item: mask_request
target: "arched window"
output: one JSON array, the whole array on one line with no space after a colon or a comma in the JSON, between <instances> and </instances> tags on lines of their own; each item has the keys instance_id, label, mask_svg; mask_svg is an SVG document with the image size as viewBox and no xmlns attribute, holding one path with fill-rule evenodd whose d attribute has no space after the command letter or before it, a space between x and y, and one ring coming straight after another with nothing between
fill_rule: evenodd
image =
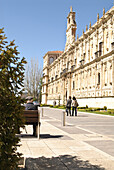
<instances>
[{"instance_id":1,"label":"arched window","mask_svg":"<svg viewBox=\"0 0 114 170\"><path fill-rule=\"evenodd\" d=\"M54 60L54 58L52 57L50 57L49 62L50 65Z\"/></svg>"},{"instance_id":2,"label":"arched window","mask_svg":"<svg viewBox=\"0 0 114 170\"><path fill-rule=\"evenodd\" d=\"M67 63L67 69L69 69L69 60Z\"/></svg>"},{"instance_id":3,"label":"arched window","mask_svg":"<svg viewBox=\"0 0 114 170\"><path fill-rule=\"evenodd\" d=\"M100 73L98 73L98 83L100 86Z\"/></svg>"},{"instance_id":4,"label":"arched window","mask_svg":"<svg viewBox=\"0 0 114 170\"><path fill-rule=\"evenodd\" d=\"M99 56L103 55L102 54L102 50L103 44L101 41L99 44Z\"/></svg>"},{"instance_id":5,"label":"arched window","mask_svg":"<svg viewBox=\"0 0 114 170\"><path fill-rule=\"evenodd\" d=\"M75 88L75 81L73 81L73 91Z\"/></svg>"}]
</instances>

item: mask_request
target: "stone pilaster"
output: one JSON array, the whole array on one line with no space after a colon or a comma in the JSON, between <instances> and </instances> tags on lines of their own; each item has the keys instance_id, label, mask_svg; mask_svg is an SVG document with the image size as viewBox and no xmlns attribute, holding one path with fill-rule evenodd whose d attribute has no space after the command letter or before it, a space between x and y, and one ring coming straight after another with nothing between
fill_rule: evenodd
<instances>
[{"instance_id":1,"label":"stone pilaster","mask_svg":"<svg viewBox=\"0 0 114 170\"><path fill-rule=\"evenodd\" d=\"M69 73L68 78L68 96L71 96L71 73Z\"/></svg>"},{"instance_id":2,"label":"stone pilaster","mask_svg":"<svg viewBox=\"0 0 114 170\"><path fill-rule=\"evenodd\" d=\"M103 94L102 95L103 83L103 75L102 77L103 73L103 62L101 60L101 66L100 75L100 79L101 87L100 85L101 89L101 97Z\"/></svg>"},{"instance_id":3,"label":"stone pilaster","mask_svg":"<svg viewBox=\"0 0 114 170\"><path fill-rule=\"evenodd\" d=\"M95 96L96 98L96 94L97 84L97 62L95 65Z\"/></svg>"},{"instance_id":4,"label":"stone pilaster","mask_svg":"<svg viewBox=\"0 0 114 170\"><path fill-rule=\"evenodd\" d=\"M112 96L114 96L114 55L113 53L112 64Z\"/></svg>"},{"instance_id":5,"label":"stone pilaster","mask_svg":"<svg viewBox=\"0 0 114 170\"><path fill-rule=\"evenodd\" d=\"M63 103L64 105L66 101L65 100L65 78L63 76L62 80L61 85L62 88L61 93Z\"/></svg>"}]
</instances>

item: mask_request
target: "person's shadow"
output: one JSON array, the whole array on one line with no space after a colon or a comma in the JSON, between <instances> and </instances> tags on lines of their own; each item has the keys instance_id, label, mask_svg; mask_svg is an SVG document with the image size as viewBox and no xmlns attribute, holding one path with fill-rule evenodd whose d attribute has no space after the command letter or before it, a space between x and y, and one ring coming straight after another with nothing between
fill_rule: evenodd
<instances>
[{"instance_id":1,"label":"person's shadow","mask_svg":"<svg viewBox=\"0 0 114 170\"><path fill-rule=\"evenodd\" d=\"M60 155L60 156L49 158L44 157L34 158L26 158L25 165L25 169L22 170L105 170L105 168L104 168L99 165L93 165L88 162L90 161L85 161L80 159L76 156L68 155Z\"/></svg>"}]
</instances>

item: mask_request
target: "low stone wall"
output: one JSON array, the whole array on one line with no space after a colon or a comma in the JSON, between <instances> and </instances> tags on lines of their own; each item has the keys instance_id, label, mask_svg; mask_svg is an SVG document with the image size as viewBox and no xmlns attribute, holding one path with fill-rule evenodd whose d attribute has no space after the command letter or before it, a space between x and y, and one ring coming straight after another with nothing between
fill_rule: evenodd
<instances>
[{"instance_id":1,"label":"low stone wall","mask_svg":"<svg viewBox=\"0 0 114 170\"><path fill-rule=\"evenodd\" d=\"M54 100L50 99L52 100L47 100L47 104L52 105L54 104L54 101L56 101L56 105L59 105L59 100L52 99ZM61 99L60 101L60 105L62 105L63 104Z\"/></svg>"},{"instance_id":2,"label":"low stone wall","mask_svg":"<svg viewBox=\"0 0 114 170\"><path fill-rule=\"evenodd\" d=\"M84 106L88 105L88 107L98 107L103 108L105 106L109 109L114 109L114 97L108 97L104 98L89 98L77 99L78 103L79 103L79 107L86 107ZM52 105L53 105L54 100L49 100L48 99L47 104ZM63 104L61 99L60 104L62 105ZM56 105L58 105L58 101L56 101Z\"/></svg>"},{"instance_id":3,"label":"low stone wall","mask_svg":"<svg viewBox=\"0 0 114 170\"><path fill-rule=\"evenodd\" d=\"M109 97L111 98L106 97L108 98L92 98L78 99L79 106L82 107L88 105L88 107L97 107L104 108L102 107L107 106L107 108L114 109L114 97Z\"/></svg>"}]
</instances>

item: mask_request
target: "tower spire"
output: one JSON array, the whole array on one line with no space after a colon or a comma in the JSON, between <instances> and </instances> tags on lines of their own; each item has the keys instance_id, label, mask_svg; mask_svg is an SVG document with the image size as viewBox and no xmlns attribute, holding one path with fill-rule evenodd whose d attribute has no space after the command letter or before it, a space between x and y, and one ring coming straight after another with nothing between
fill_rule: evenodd
<instances>
[{"instance_id":1,"label":"tower spire","mask_svg":"<svg viewBox=\"0 0 114 170\"><path fill-rule=\"evenodd\" d=\"M70 11L67 18L67 24L66 37L66 41L65 50L66 50L70 47L73 42L74 44L75 39L76 31L77 26L76 28L75 14L75 11L74 13L71 5L70 10Z\"/></svg>"},{"instance_id":2,"label":"tower spire","mask_svg":"<svg viewBox=\"0 0 114 170\"><path fill-rule=\"evenodd\" d=\"M105 8L103 8L103 17L105 14Z\"/></svg>"},{"instance_id":3,"label":"tower spire","mask_svg":"<svg viewBox=\"0 0 114 170\"><path fill-rule=\"evenodd\" d=\"M99 21L99 12L97 15L97 21Z\"/></svg>"},{"instance_id":4,"label":"tower spire","mask_svg":"<svg viewBox=\"0 0 114 170\"><path fill-rule=\"evenodd\" d=\"M70 8L70 12L74 11L73 10L72 5Z\"/></svg>"}]
</instances>

